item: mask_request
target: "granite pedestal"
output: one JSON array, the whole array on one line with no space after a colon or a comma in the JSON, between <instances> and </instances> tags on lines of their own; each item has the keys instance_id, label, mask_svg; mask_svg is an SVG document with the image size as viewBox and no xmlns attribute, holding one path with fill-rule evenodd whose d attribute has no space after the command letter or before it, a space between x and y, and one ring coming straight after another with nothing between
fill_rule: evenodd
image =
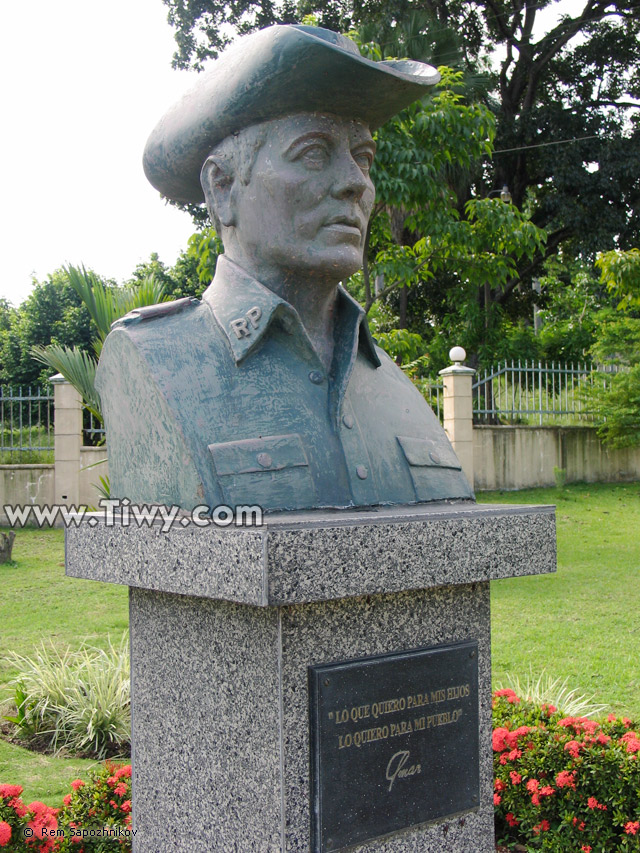
<instances>
[{"instance_id":1,"label":"granite pedestal","mask_svg":"<svg viewBox=\"0 0 640 853\"><path fill-rule=\"evenodd\" d=\"M552 507L514 507L441 504L359 511L319 511L268 516L261 528L178 527L163 533L158 527L106 526L102 520L67 530L67 575L130 586L135 852L212 851L266 853L345 849L383 853L493 853L489 580L555 571L555 519ZM346 760L335 751L336 775L343 787L329 804L333 752L319 759L318 742L334 739L339 714L310 704L308 684L330 685L323 666L374 656L371 687L360 706L363 719L347 726L362 743ZM408 808L399 827L350 810L370 772L380 775L379 790L410 801L412 785L433 785L434 809ZM440 754L439 767L421 767L402 758L410 724L426 728L423 740ZM465 726L457 721L460 674L446 666L468 655L478 684L466 677ZM413 655L420 662L422 694L411 684L397 688L403 677L395 662L408 659L403 653L426 649ZM372 772L362 760L376 748L385 759ZM472 783L465 800L455 796L463 776ZM439 656L441 663L437 682L429 683L429 667ZM403 769L394 775L389 762L397 755ZM362 677L364 664L354 664L354 679ZM371 815L383 805L371 797ZM349 687L350 668L341 682Z\"/></svg>"}]
</instances>

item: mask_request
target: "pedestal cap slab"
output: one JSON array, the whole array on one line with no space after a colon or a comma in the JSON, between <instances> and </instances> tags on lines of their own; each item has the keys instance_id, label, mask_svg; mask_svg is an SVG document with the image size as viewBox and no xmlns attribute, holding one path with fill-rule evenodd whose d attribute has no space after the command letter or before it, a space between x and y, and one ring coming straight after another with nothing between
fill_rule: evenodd
<instances>
[{"instance_id":1,"label":"pedestal cap slab","mask_svg":"<svg viewBox=\"0 0 640 853\"><path fill-rule=\"evenodd\" d=\"M443 503L400 507L381 507L362 510L315 511L266 515L262 527L175 526L164 533L160 524L137 526L107 525L100 514L87 516L80 526L66 530L66 572L68 576L123 584L132 587L262 606L273 606L347 598L355 596L474 583L521 575L541 574L556 571L555 509L551 506L516 506Z\"/></svg>"}]
</instances>

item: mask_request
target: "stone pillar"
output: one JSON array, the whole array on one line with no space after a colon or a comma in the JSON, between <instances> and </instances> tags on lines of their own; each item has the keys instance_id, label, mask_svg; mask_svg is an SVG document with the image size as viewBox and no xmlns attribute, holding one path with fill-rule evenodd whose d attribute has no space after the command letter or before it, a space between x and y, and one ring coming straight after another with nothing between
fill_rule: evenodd
<instances>
[{"instance_id":1,"label":"stone pillar","mask_svg":"<svg viewBox=\"0 0 640 853\"><path fill-rule=\"evenodd\" d=\"M60 373L50 379L54 387L54 453L55 469L54 486L55 504L79 506L80 498L80 484L81 450L83 443L83 414L82 399L79 393Z\"/></svg>"},{"instance_id":2,"label":"stone pillar","mask_svg":"<svg viewBox=\"0 0 640 853\"><path fill-rule=\"evenodd\" d=\"M130 586L134 853L213 851L276 853L332 853L346 848L357 853L494 853L489 582L496 578L555 571L555 521L553 507L478 506L472 503L270 514L261 526L221 527L190 524L187 516L166 532L160 526L107 525L98 513L66 531L66 575Z\"/></svg>"},{"instance_id":3,"label":"stone pillar","mask_svg":"<svg viewBox=\"0 0 640 853\"><path fill-rule=\"evenodd\" d=\"M464 472L472 488L474 484L472 383L475 370L462 364L467 355L463 347L453 347L448 354L454 364L440 371L444 383L443 394L444 429L462 466Z\"/></svg>"}]
</instances>

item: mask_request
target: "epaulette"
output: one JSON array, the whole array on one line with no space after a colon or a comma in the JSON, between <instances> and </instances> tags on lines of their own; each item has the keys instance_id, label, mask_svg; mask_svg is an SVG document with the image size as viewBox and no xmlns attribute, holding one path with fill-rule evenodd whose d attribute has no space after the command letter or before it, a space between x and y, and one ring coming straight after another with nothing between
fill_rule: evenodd
<instances>
[{"instance_id":1,"label":"epaulette","mask_svg":"<svg viewBox=\"0 0 640 853\"><path fill-rule=\"evenodd\" d=\"M192 297L186 297L180 299L138 308L134 309L111 324L111 329L132 325L139 322L177 314L190 307L194 307L200 304L200 300Z\"/></svg>"}]
</instances>

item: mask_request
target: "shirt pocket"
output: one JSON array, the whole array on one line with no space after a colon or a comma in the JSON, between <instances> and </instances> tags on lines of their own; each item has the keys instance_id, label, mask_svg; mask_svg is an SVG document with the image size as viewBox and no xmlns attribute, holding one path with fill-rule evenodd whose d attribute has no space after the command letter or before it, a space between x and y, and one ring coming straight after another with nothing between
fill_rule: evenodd
<instances>
[{"instance_id":1,"label":"shirt pocket","mask_svg":"<svg viewBox=\"0 0 640 853\"><path fill-rule=\"evenodd\" d=\"M237 441L211 444L209 448L225 501L232 506L244 504L256 504L267 510L285 509L289 510L309 508L315 506L315 491L308 460L299 434L275 435Z\"/></svg>"},{"instance_id":2,"label":"shirt pocket","mask_svg":"<svg viewBox=\"0 0 640 853\"><path fill-rule=\"evenodd\" d=\"M408 464L417 500L422 501L441 499L442 495L447 493L447 483L453 479L457 483L460 477L453 472L461 472L461 465L451 447L441 442L421 438L396 436Z\"/></svg>"}]
</instances>

